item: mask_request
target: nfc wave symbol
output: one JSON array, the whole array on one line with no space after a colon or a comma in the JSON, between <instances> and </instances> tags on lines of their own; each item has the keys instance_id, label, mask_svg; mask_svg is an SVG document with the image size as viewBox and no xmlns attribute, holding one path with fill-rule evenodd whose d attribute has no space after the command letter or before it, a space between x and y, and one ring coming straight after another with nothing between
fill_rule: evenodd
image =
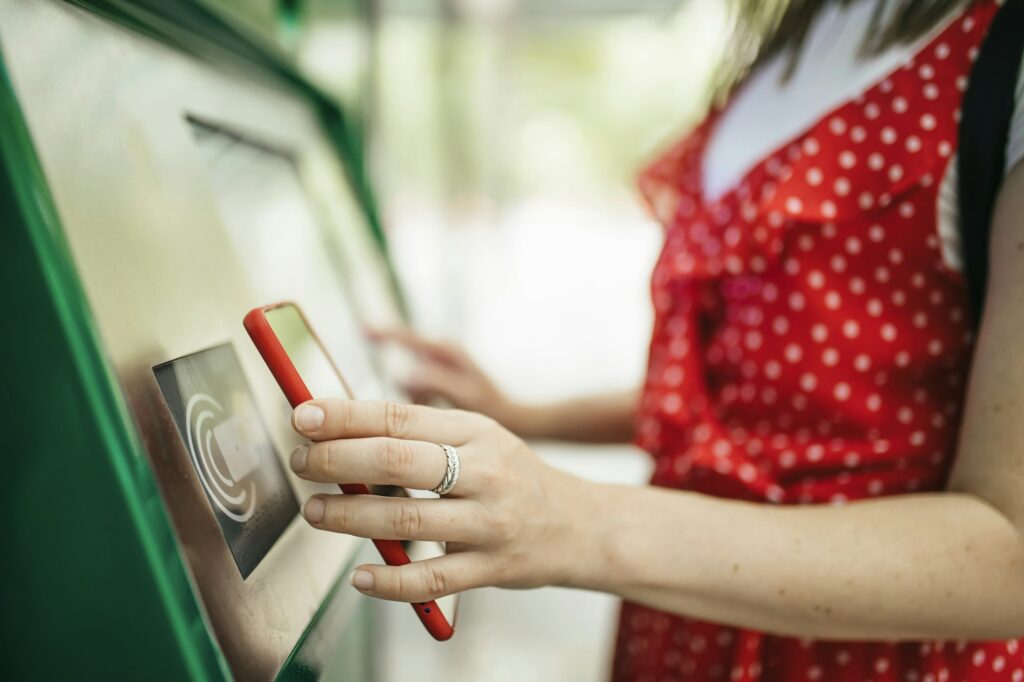
<instances>
[{"instance_id":1,"label":"nfc wave symbol","mask_svg":"<svg viewBox=\"0 0 1024 682\"><path fill-rule=\"evenodd\" d=\"M254 512L256 503L256 490L254 481L243 485L244 479L260 465L258 442L263 429L253 416L237 415L224 418L224 410L218 401L203 393L197 393L189 400L186 410L186 419L188 434L188 446L194 467L208 496L225 515L240 523L250 520ZM223 468L219 463L215 453L219 453Z\"/></svg>"}]
</instances>

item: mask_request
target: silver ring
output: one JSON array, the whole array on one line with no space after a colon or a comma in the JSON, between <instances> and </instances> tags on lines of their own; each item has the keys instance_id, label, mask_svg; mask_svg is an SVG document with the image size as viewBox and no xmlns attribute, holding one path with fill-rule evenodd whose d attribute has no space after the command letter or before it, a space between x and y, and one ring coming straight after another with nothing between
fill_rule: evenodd
<instances>
[{"instance_id":1,"label":"silver ring","mask_svg":"<svg viewBox=\"0 0 1024 682\"><path fill-rule=\"evenodd\" d=\"M446 471L444 476L440 483L430 491L441 496L448 494L455 486L458 480L460 472L460 459L457 450L452 446L445 444L438 444L444 452L446 456Z\"/></svg>"}]
</instances>

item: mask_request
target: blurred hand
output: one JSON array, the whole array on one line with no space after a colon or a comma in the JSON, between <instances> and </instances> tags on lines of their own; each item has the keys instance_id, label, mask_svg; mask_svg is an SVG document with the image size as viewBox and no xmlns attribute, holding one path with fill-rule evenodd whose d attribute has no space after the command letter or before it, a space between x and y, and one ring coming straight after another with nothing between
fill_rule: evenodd
<instances>
[{"instance_id":1,"label":"blurred hand","mask_svg":"<svg viewBox=\"0 0 1024 682\"><path fill-rule=\"evenodd\" d=\"M400 566L360 566L352 576L353 585L366 594L391 600L419 602L482 586L525 587L566 583L590 546L594 546L591 515L595 502L594 485L556 470L543 463L524 442L491 419L470 412L382 402L319 399L302 404L293 413L293 428L313 442L294 451L290 467L300 477L317 482L381 484L428 490L439 484L446 471L446 457L438 442L457 448L462 470L452 492L441 499L407 499L360 495L315 495L303 506L303 515L314 528L369 538L447 542L447 555Z\"/></svg>"},{"instance_id":2,"label":"blurred hand","mask_svg":"<svg viewBox=\"0 0 1024 682\"><path fill-rule=\"evenodd\" d=\"M476 412L488 416L516 432L520 429L520 417L525 408L506 397L463 349L450 344L426 340L408 329L370 330L368 334L371 339L379 343L398 343L415 353L419 360L418 366L404 387L414 402L426 405L439 397L455 408Z\"/></svg>"}]
</instances>

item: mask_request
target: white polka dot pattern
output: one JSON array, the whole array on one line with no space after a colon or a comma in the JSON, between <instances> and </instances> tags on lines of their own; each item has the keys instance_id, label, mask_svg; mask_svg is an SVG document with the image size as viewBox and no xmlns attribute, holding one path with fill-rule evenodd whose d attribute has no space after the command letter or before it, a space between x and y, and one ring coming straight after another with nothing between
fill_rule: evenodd
<instances>
[{"instance_id":1,"label":"white polka dot pattern","mask_svg":"<svg viewBox=\"0 0 1024 682\"><path fill-rule=\"evenodd\" d=\"M845 504L863 498L938 489L944 481L955 444L972 339L963 281L945 266L935 225L938 184L956 148L957 115L972 51L983 36L995 4L983 1L970 8L902 68L827 116L751 170L734 190L711 202L701 195L701 157L719 111L642 174L639 185L653 212L666 227L665 247L651 279L656 318L645 388L637 418L637 442L655 456L654 484L770 504ZM984 643L841 643L781 638L672 616L627 603L622 614L613 679L619 682L678 680L807 680L931 682L961 680L1024 681L1024 652L1019 641ZM822 618L838 617L822 605Z\"/></svg>"}]
</instances>

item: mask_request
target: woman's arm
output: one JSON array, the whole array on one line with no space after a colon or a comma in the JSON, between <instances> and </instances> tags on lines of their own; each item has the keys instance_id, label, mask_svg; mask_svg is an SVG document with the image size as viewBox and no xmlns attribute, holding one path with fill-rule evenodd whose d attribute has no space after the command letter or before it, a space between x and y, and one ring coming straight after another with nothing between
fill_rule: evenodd
<instances>
[{"instance_id":1,"label":"woman's arm","mask_svg":"<svg viewBox=\"0 0 1024 682\"><path fill-rule=\"evenodd\" d=\"M487 585L519 588L555 584L610 592L672 612L780 634L844 639L1003 638L1024 635L1024 540L1012 518L1019 518L1020 494L1005 512L976 490L903 496L834 506L777 507L724 500L682 491L601 485L579 479L544 465L523 442L489 419L471 413L382 403L318 400L299 407L294 416L297 429L317 442L292 455L292 469L306 479L328 482L362 482L428 489L439 483L446 469L439 441L459 448L463 470L453 493L440 500L404 500L368 496L314 495L302 512L313 527L365 537L448 541L449 555L400 567L360 566L352 584L370 596L416 602ZM1021 458L1017 449L1006 458L1021 471Z\"/></svg>"},{"instance_id":2,"label":"woman's arm","mask_svg":"<svg viewBox=\"0 0 1024 682\"><path fill-rule=\"evenodd\" d=\"M608 486L583 481L545 466L523 442L489 419L474 414L412 406L344 401L314 401L295 410L295 427L316 442L293 455L292 468L303 477L318 481L383 483L430 489L446 470L438 442L455 444L462 456L462 474L452 494L442 500L394 500L364 496L315 495L304 507L305 518L318 528L369 537L450 541L448 556L399 567L360 566L352 583L368 595L415 602L485 585L520 587L557 584L607 591L669 611L785 635L866 640L940 638L997 639L1024 635L1024 353L1024 168L1008 177L995 216L987 309L976 353L957 465L948 492L900 496L833 506L775 507L720 499L679 491Z\"/></svg>"},{"instance_id":3,"label":"woman's arm","mask_svg":"<svg viewBox=\"0 0 1024 682\"><path fill-rule=\"evenodd\" d=\"M909 495L854 503L844 507L766 507L666 491L605 488L599 522L614 530L601 534L603 560L572 579L579 585L613 592L656 607L783 634L850 639L939 638L997 639L1024 635L1024 165L1008 177L994 216L986 312L976 350L957 461L947 494Z\"/></svg>"},{"instance_id":4,"label":"woman's arm","mask_svg":"<svg viewBox=\"0 0 1024 682\"><path fill-rule=\"evenodd\" d=\"M470 410L491 417L522 438L534 440L558 440L593 443L626 443L633 438L633 416L639 391L632 390L589 396L547 404L524 404L508 398L462 349L443 343L427 340L406 329L370 331L370 336L377 342L399 343L416 354L420 364L405 387L416 402L427 403L439 398L460 409Z\"/></svg>"},{"instance_id":5,"label":"woman's arm","mask_svg":"<svg viewBox=\"0 0 1024 682\"><path fill-rule=\"evenodd\" d=\"M985 500L970 494L911 495L854 503L844 507L769 507L664 490L605 489L596 522L607 525L603 532L590 535L600 550L592 560L579 565L569 584L609 592L664 610L783 635L841 639L998 639L1024 635L1024 543L1019 530Z\"/></svg>"},{"instance_id":6,"label":"woman's arm","mask_svg":"<svg viewBox=\"0 0 1024 682\"><path fill-rule=\"evenodd\" d=\"M518 405L507 426L522 438L534 440L559 440L586 443L627 443L633 438L634 430L633 418L640 391L634 390L587 396L549 404Z\"/></svg>"}]
</instances>

